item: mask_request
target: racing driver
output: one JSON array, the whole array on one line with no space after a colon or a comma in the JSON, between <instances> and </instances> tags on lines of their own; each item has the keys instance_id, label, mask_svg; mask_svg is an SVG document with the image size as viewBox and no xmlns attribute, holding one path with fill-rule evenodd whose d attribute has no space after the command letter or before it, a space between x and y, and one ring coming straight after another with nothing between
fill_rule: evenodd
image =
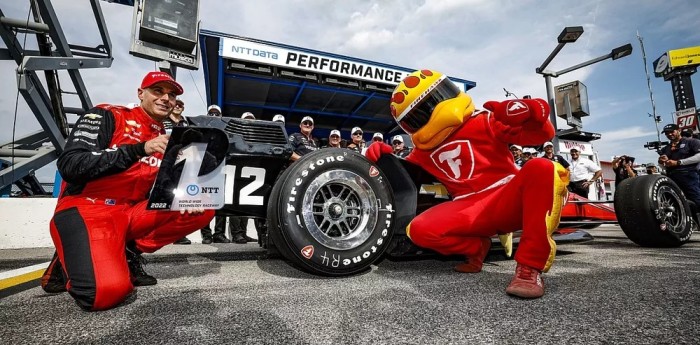
<instances>
[{"instance_id":1,"label":"racing driver","mask_svg":"<svg viewBox=\"0 0 700 345\"><path fill-rule=\"evenodd\" d=\"M522 228L520 244L515 256L517 264L515 275L506 290L508 294L523 298L539 298L545 293L540 273L549 270L557 250L551 235L558 225L568 182L568 171L561 166L547 159L535 158L518 170L509 149L509 144L537 146L554 136L554 129L549 120L549 108L546 101L539 99L510 100L502 102L490 101L483 106L490 111L476 110L471 97L459 89L443 74L429 70L421 70L408 75L395 89L391 100L390 109L397 122L411 137L415 147L405 160L421 167L440 181L451 195L453 200L436 205L415 217L406 229L407 236L417 245L435 250L444 255L466 255L467 261L454 268L459 272L470 273L480 272L491 245L491 235L505 236ZM374 162L383 154L391 154L393 148L383 143L373 143L365 155Z\"/></svg>"},{"instance_id":2,"label":"racing driver","mask_svg":"<svg viewBox=\"0 0 700 345\"><path fill-rule=\"evenodd\" d=\"M141 252L151 253L205 226L214 217L214 211L195 210L186 212L155 211L146 209L147 196L154 182L169 138L162 124L176 104L176 96L183 94L183 89L169 74L162 72L150 72L145 76L137 93L141 104L133 108L103 104L97 106L79 118L67 140L63 153L58 158L57 166L63 180L57 206L50 224L50 232L57 251L40 282L46 292L61 292L67 290L81 308L91 311L108 309L124 301L136 286L157 284L156 279L143 271Z\"/></svg>"}]
</instances>

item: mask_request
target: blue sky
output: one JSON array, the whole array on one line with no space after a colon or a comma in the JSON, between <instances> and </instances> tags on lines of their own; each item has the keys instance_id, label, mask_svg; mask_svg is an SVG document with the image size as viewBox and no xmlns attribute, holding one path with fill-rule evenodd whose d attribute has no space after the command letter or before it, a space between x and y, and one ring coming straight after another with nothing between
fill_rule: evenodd
<instances>
[{"instance_id":1,"label":"blue sky","mask_svg":"<svg viewBox=\"0 0 700 345\"><path fill-rule=\"evenodd\" d=\"M583 26L585 33L577 42L565 46L547 69L560 70L608 53L613 48L630 42L634 48L632 55L615 61L607 60L553 79L554 86L579 79L587 86L591 116L584 118L583 130L602 134L603 139L593 142L601 160L609 160L613 155L626 154L637 157L639 163L656 161L656 154L641 147L648 141L656 140L657 134L654 122L647 114L652 112L637 31L644 37L648 66L665 51L700 45L700 7L692 0L642 1L568 1L426 0L284 1L230 1L200 0L201 28L371 60L411 68L429 68L478 83L470 93L477 103L506 99L503 87L519 96L546 97L544 79L534 71L556 46L556 37L565 26ZM154 68L154 62L137 58L128 54L133 7L101 2L113 46L115 61L110 69L83 70L82 74L93 102L124 104L136 101L136 89L143 75ZM54 4L69 42L95 47L100 41L87 1L55 0ZM0 80L5 80L0 97L0 144L11 140L16 95L14 62L0 61ZM179 69L178 78L185 88L186 114L205 113L203 72ZM651 76L657 113L663 118L662 125L671 121L675 110L670 83ZM20 95L16 136L26 134L41 128ZM28 1L12 1L1 6L6 16L19 19L27 17ZM77 99L66 96L65 106L77 106ZM697 96L700 83L697 73L692 77ZM35 46L34 37L28 36L27 46ZM64 73L61 77L64 87L70 85ZM564 122L559 122L558 128L568 128Z\"/></svg>"}]
</instances>

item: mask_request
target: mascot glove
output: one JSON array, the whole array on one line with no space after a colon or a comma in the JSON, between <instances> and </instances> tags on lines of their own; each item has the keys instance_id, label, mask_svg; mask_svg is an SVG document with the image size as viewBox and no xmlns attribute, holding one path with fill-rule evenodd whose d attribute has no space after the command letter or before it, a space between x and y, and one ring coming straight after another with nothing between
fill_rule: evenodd
<instances>
[{"instance_id":1,"label":"mascot glove","mask_svg":"<svg viewBox=\"0 0 700 345\"><path fill-rule=\"evenodd\" d=\"M493 101L486 102L482 107L494 113L495 120L510 126L519 125L530 119L535 122L542 123L548 119L550 112L549 104L543 99L536 98L534 99L523 99L509 100L501 102Z\"/></svg>"},{"instance_id":2,"label":"mascot glove","mask_svg":"<svg viewBox=\"0 0 700 345\"><path fill-rule=\"evenodd\" d=\"M388 154L392 154L393 150L391 146L383 142L373 142L367 149L365 153L366 158L375 163L377 162L382 155Z\"/></svg>"}]
</instances>

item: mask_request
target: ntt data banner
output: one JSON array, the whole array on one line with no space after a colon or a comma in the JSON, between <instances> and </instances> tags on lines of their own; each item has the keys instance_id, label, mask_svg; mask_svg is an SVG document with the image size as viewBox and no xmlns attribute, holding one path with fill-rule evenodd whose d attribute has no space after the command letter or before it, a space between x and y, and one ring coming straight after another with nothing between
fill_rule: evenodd
<instances>
[{"instance_id":1,"label":"ntt data banner","mask_svg":"<svg viewBox=\"0 0 700 345\"><path fill-rule=\"evenodd\" d=\"M222 57L255 62L301 70L343 77L351 79L357 79L391 85L397 85L410 72L348 60L340 58L287 49L270 45L231 38L222 38L221 49L219 53ZM465 90L465 86L461 83L455 83L460 89Z\"/></svg>"},{"instance_id":2,"label":"ntt data banner","mask_svg":"<svg viewBox=\"0 0 700 345\"><path fill-rule=\"evenodd\" d=\"M230 38L223 38L222 47L220 55L224 57L250 61L303 70L355 79L359 79L386 84L396 85L406 76L411 73L404 71L337 58L300 51L296 51L269 45Z\"/></svg>"}]
</instances>

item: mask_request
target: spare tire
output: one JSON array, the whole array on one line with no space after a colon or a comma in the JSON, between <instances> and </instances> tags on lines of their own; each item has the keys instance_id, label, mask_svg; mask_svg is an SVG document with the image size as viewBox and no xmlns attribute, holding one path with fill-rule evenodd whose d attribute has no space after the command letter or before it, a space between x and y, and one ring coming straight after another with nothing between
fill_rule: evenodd
<instances>
[{"instance_id":1,"label":"spare tire","mask_svg":"<svg viewBox=\"0 0 700 345\"><path fill-rule=\"evenodd\" d=\"M387 248L393 234L394 217L393 213L394 201L393 193L386 177L379 169L360 154L346 149L322 149L306 155L290 165L274 186L268 205L269 235L282 256L303 270L315 274L331 276L341 276L354 274L369 268L372 263L379 259Z\"/></svg>"},{"instance_id":2,"label":"spare tire","mask_svg":"<svg viewBox=\"0 0 700 345\"><path fill-rule=\"evenodd\" d=\"M678 186L670 179L663 175L645 175L623 180L616 188L614 199L614 206L619 225L629 239L640 246L649 247L677 247L688 241L695 226L687 200Z\"/></svg>"}]
</instances>

